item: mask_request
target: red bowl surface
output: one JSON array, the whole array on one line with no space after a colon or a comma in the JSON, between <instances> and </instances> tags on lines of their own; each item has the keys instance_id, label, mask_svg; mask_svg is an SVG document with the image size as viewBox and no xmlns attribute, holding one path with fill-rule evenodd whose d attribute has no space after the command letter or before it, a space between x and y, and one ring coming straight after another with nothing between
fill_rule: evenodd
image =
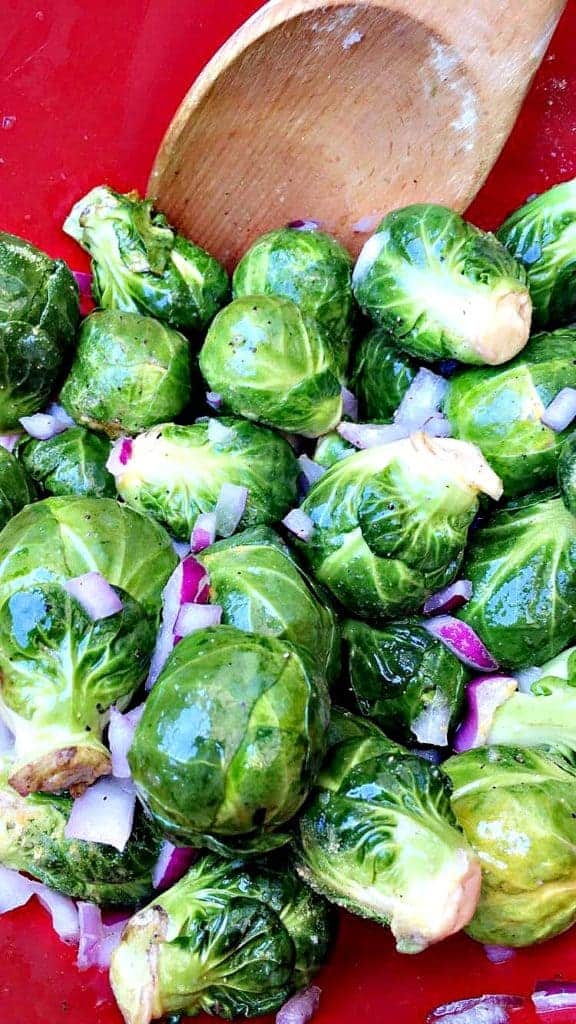
<instances>
[{"instance_id":1,"label":"red bowl surface","mask_svg":"<svg viewBox=\"0 0 576 1024\"><path fill-rule=\"evenodd\" d=\"M61 224L73 201L95 184L106 182L121 190L144 189L154 155L171 116L196 74L225 38L261 4L256 0L122 0L100 3L87 0L2 0L0 7L0 228L25 236L79 270L88 266L84 254L61 231ZM573 932L539 947L521 951L507 964L490 965L482 947L461 935L416 957L398 955L386 930L343 914L339 939L331 961L318 980L324 994L314 1024L354 1024L358 1022L422 1024L431 1008L448 1001L495 991L529 995L538 978L576 979L576 936ZM530 195L576 174L576 0L570 1L503 155L470 210L470 218L484 228L495 228L506 214ZM121 1024L105 975L95 970L79 973L74 965L75 951L57 941L45 912L35 902L0 919L0 1019L3 1024ZM536 1021L529 1003L513 1016L515 1024ZM576 1022L574 1011L553 1019Z\"/></svg>"}]
</instances>

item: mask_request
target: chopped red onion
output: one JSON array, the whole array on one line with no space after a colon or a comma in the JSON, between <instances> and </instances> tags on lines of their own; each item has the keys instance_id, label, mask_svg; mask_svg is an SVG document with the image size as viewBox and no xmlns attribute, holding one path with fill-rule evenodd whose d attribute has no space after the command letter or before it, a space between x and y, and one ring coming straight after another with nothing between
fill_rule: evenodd
<instances>
[{"instance_id":1,"label":"chopped red onion","mask_svg":"<svg viewBox=\"0 0 576 1024\"><path fill-rule=\"evenodd\" d=\"M470 667L485 672L495 671L498 667L498 663L488 651L478 636L471 627L457 618L447 615L440 615L422 622L425 629L443 643L461 662Z\"/></svg>"},{"instance_id":2,"label":"chopped red onion","mask_svg":"<svg viewBox=\"0 0 576 1024\"><path fill-rule=\"evenodd\" d=\"M435 613L451 611L461 606L471 599L473 591L472 584L469 580L458 580L432 595L426 601L423 608L424 615L431 615Z\"/></svg>"},{"instance_id":3,"label":"chopped red onion","mask_svg":"<svg viewBox=\"0 0 576 1024\"><path fill-rule=\"evenodd\" d=\"M214 543L216 535L216 512L201 513L196 520L191 535L190 548L193 554L200 552Z\"/></svg>"},{"instance_id":4,"label":"chopped red onion","mask_svg":"<svg viewBox=\"0 0 576 1024\"><path fill-rule=\"evenodd\" d=\"M124 472L127 464L132 456L133 446L133 442L131 438L124 437L118 439L113 445L110 454L106 463L106 468L114 477L121 476Z\"/></svg>"},{"instance_id":5,"label":"chopped red onion","mask_svg":"<svg viewBox=\"0 0 576 1024\"><path fill-rule=\"evenodd\" d=\"M218 419L213 418L209 418L208 423L208 428L207 432L209 441L214 444L228 444L234 439L235 435L234 429L221 423Z\"/></svg>"},{"instance_id":6,"label":"chopped red onion","mask_svg":"<svg viewBox=\"0 0 576 1024\"><path fill-rule=\"evenodd\" d=\"M248 498L248 488L231 483L224 483L220 491L215 510L216 520L216 531L218 535L225 538L232 536L240 522L245 511Z\"/></svg>"},{"instance_id":7,"label":"chopped red onion","mask_svg":"<svg viewBox=\"0 0 576 1024\"><path fill-rule=\"evenodd\" d=\"M159 856L152 874L152 880L154 888L163 891L171 887L184 875L198 856L198 852L193 847L177 847L167 840L162 843Z\"/></svg>"},{"instance_id":8,"label":"chopped red onion","mask_svg":"<svg viewBox=\"0 0 576 1024\"><path fill-rule=\"evenodd\" d=\"M435 692L431 701L412 722L411 730L418 743L436 746L448 746L448 732L451 716L451 709L448 701L442 691L438 688Z\"/></svg>"},{"instance_id":9,"label":"chopped red onion","mask_svg":"<svg viewBox=\"0 0 576 1024\"><path fill-rule=\"evenodd\" d=\"M143 703L125 714L121 713L115 706L110 709L110 719L108 731L108 741L111 753L112 773L115 778L127 779L131 777L130 769L127 758L128 752L132 744L134 733L144 711Z\"/></svg>"},{"instance_id":10,"label":"chopped red onion","mask_svg":"<svg viewBox=\"0 0 576 1024\"><path fill-rule=\"evenodd\" d=\"M383 214L373 214L362 217L354 223L352 225L352 229L355 233L364 234L369 233L374 231L383 218Z\"/></svg>"},{"instance_id":11,"label":"chopped red onion","mask_svg":"<svg viewBox=\"0 0 576 1024\"><path fill-rule=\"evenodd\" d=\"M307 455L305 454L299 456L298 460L302 477L303 477L309 487L319 480L326 472L325 468L317 463Z\"/></svg>"},{"instance_id":12,"label":"chopped red onion","mask_svg":"<svg viewBox=\"0 0 576 1024\"><path fill-rule=\"evenodd\" d=\"M5 757L12 757L14 754L15 739L13 734L6 723L0 718L0 758Z\"/></svg>"},{"instance_id":13,"label":"chopped red onion","mask_svg":"<svg viewBox=\"0 0 576 1024\"><path fill-rule=\"evenodd\" d=\"M184 559L184 558L190 554L190 544L184 541L179 541L172 538L171 541L173 549L180 560Z\"/></svg>"},{"instance_id":14,"label":"chopped red onion","mask_svg":"<svg viewBox=\"0 0 576 1024\"><path fill-rule=\"evenodd\" d=\"M409 437L409 431L403 426L395 423L391 424L359 424L343 421L337 427L338 434L357 448L364 449L386 444Z\"/></svg>"},{"instance_id":15,"label":"chopped red onion","mask_svg":"<svg viewBox=\"0 0 576 1024\"><path fill-rule=\"evenodd\" d=\"M216 392L208 391L205 396L207 404L213 409L217 411L221 408L222 404L222 395Z\"/></svg>"},{"instance_id":16,"label":"chopped red onion","mask_svg":"<svg viewBox=\"0 0 576 1024\"><path fill-rule=\"evenodd\" d=\"M394 415L394 423L406 428L408 434L426 429L425 424L437 414L444 398L448 387L448 382L442 377L425 368L418 369L418 371Z\"/></svg>"},{"instance_id":17,"label":"chopped red onion","mask_svg":"<svg viewBox=\"0 0 576 1024\"><path fill-rule=\"evenodd\" d=\"M565 387L559 392L546 408L541 417L541 422L555 432L562 432L571 424L576 417L576 389L569 387Z\"/></svg>"},{"instance_id":18,"label":"chopped red onion","mask_svg":"<svg viewBox=\"0 0 576 1024\"><path fill-rule=\"evenodd\" d=\"M46 412L47 414L52 416L63 424L67 429L77 426L73 419L59 403L53 402L47 407Z\"/></svg>"},{"instance_id":19,"label":"chopped red onion","mask_svg":"<svg viewBox=\"0 0 576 1024\"><path fill-rule=\"evenodd\" d=\"M191 555L187 555L178 565L167 582L162 594L162 621L151 662L146 688L150 689L155 682L164 664L174 645L174 630L180 609L183 604L206 604L209 598L209 577L203 565Z\"/></svg>"},{"instance_id":20,"label":"chopped red onion","mask_svg":"<svg viewBox=\"0 0 576 1024\"><path fill-rule=\"evenodd\" d=\"M80 925L80 936L77 960L77 966L82 970L92 967L107 969L110 965L112 953L120 941L121 937L129 918L124 917L109 925L103 923L100 908L94 904L78 902L78 913Z\"/></svg>"},{"instance_id":21,"label":"chopped red onion","mask_svg":"<svg viewBox=\"0 0 576 1024\"><path fill-rule=\"evenodd\" d=\"M491 963L498 964L508 962L516 956L516 950L508 947L493 945L484 945L484 949L487 957Z\"/></svg>"},{"instance_id":22,"label":"chopped red onion","mask_svg":"<svg viewBox=\"0 0 576 1024\"><path fill-rule=\"evenodd\" d=\"M51 915L54 929L62 940L66 942L73 942L77 940L79 932L78 916L74 902L67 897L48 888L44 884L25 877L15 870L0 866L0 914L4 913L26 904L31 897L35 895L44 907Z\"/></svg>"},{"instance_id":23,"label":"chopped red onion","mask_svg":"<svg viewBox=\"0 0 576 1024\"><path fill-rule=\"evenodd\" d=\"M302 541L307 542L311 539L314 527L312 519L301 509L297 508L292 510L282 519L282 523L285 527Z\"/></svg>"},{"instance_id":24,"label":"chopped red onion","mask_svg":"<svg viewBox=\"0 0 576 1024\"><path fill-rule=\"evenodd\" d=\"M433 415L423 424L422 431L430 436L443 438L450 437L452 433L452 426L449 420L443 414L438 412Z\"/></svg>"},{"instance_id":25,"label":"chopped red onion","mask_svg":"<svg viewBox=\"0 0 576 1024\"><path fill-rule=\"evenodd\" d=\"M576 1009L576 981L561 981L553 979L551 980L537 982L531 998L537 1013L548 1013L559 1010Z\"/></svg>"},{"instance_id":26,"label":"chopped red onion","mask_svg":"<svg viewBox=\"0 0 576 1024\"><path fill-rule=\"evenodd\" d=\"M47 440L67 430L68 426L63 420L53 415L46 413L36 413L35 415L20 417L19 421L28 435L38 440Z\"/></svg>"},{"instance_id":27,"label":"chopped red onion","mask_svg":"<svg viewBox=\"0 0 576 1024\"><path fill-rule=\"evenodd\" d=\"M485 745L493 722L495 711L517 690L517 681L512 676L499 675L484 675L476 677L467 684L466 691L467 710L464 718L456 731L454 742L454 749L458 754L476 747Z\"/></svg>"},{"instance_id":28,"label":"chopped red onion","mask_svg":"<svg viewBox=\"0 0 576 1024\"><path fill-rule=\"evenodd\" d=\"M72 273L78 285L80 294L83 297L92 299L92 274L88 272L72 271Z\"/></svg>"},{"instance_id":29,"label":"chopped red onion","mask_svg":"<svg viewBox=\"0 0 576 1024\"><path fill-rule=\"evenodd\" d=\"M0 435L0 445L5 448L8 452L13 453L22 435L21 431L9 434Z\"/></svg>"},{"instance_id":30,"label":"chopped red onion","mask_svg":"<svg viewBox=\"0 0 576 1024\"><path fill-rule=\"evenodd\" d=\"M358 402L356 397L350 390L345 387L341 387L342 405L342 411L343 415L354 421L358 421Z\"/></svg>"},{"instance_id":31,"label":"chopped red onion","mask_svg":"<svg viewBox=\"0 0 576 1024\"><path fill-rule=\"evenodd\" d=\"M296 219L287 223L286 227L296 230L308 230L310 231L320 229L320 222L313 219Z\"/></svg>"},{"instance_id":32,"label":"chopped red onion","mask_svg":"<svg viewBox=\"0 0 576 1024\"><path fill-rule=\"evenodd\" d=\"M443 1021L447 1024L508 1024L510 1017L510 1011L520 1008L524 1005L524 998L517 995L491 994L467 999L459 1000L437 1007L427 1018L427 1024L434 1024L438 1021Z\"/></svg>"},{"instance_id":33,"label":"chopped red onion","mask_svg":"<svg viewBox=\"0 0 576 1024\"><path fill-rule=\"evenodd\" d=\"M222 607L218 605L206 604L185 603L180 608L174 628L174 643L193 632L221 624Z\"/></svg>"},{"instance_id":34,"label":"chopped red onion","mask_svg":"<svg viewBox=\"0 0 576 1024\"><path fill-rule=\"evenodd\" d=\"M410 752L435 765L441 764L443 759L441 753L433 747L424 748L408 745Z\"/></svg>"},{"instance_id":35,"label":"chopped red onion","mask_svg":"<svg viewBox=\"0 0 576 1024\"><path fill-rule=\"evenodd\" d=\"M519 690L524 693L531 693L533 684L537 682L541 678L542 670L540 667L533 666L516 672L516 678Z\"/></svg>"},{"instance_id":36,"label":"chopped red onion","mask_svg":"<svg viewBox=\"0 0 576 1024\"><path fill-rule=\"evenodd\" d=\"M71 579L65 583L65 590L81 605L92 620L97 621L111 616L123 611L123 603L115 591L100 573L93 571Z\"/></svg>"},{"instance_id":37,"label":"chopped red onion","mask_svg":"<svg viewBox=\"0 0 576 1024\"><path fill-rule=\"evenodd\" d=\"M307 1024L312 1019L318 1008L321 994L321 989L317 986L313 985L306 989L299 991L286 1002L281 1008L276 1015L276 1024Z\"/></svg>"},{"instance_id":38,"label":"chopped red onion","mask_svg":"<svg viewBox=\"0 0 576 1024\"><path fill-rule=\"evenodd\" d=\"M83 794L75 799L64 833L66 839L76 839L100 843L111 846L122 852L131 834L134 816L136 799L134 787L129 780L106 777L100 779L85 790Z\"/></svg>"}]
</instances>

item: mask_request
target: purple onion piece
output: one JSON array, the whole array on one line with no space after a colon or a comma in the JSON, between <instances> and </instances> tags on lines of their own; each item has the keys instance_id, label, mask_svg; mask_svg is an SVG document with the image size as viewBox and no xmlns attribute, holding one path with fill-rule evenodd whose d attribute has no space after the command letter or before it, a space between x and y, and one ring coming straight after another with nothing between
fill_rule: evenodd
<instances>
[{"instance_id":1,"label":"purple onion piece","mask_svg":"<svg viewBox=\"0 0 576 1024\"><path fill-rule=\"evenodd\" d=\"M19 421L22 425L25 431L32 437L38 440L48 440L59 434L64 432L68 429L68 425L61 419L53 415L46 413L37 413L33 415L21 417Z\"/></svg>"},{"instance_id":2,"label":"purple onion piece","mask_svg":"<svg viewBox=\"0 0 576 1024\"><path fill-rule=\"evenodd\" d=\"M304 482L306 491L324 475L326 471L325 467L321 466L307 455L303 453L298 459L301 475Z\"/></svg>"},{"instance_id":3,"label":"purple onion piece","mask_svg":"<svg viewBox=\"0 0 576 1024\"><path fill-rule=\"evenodd\" d=\"M168 889L180 879L194 862L199 854L193 847L177 847L167 840L162 843L158 859L152 873L152 880L154 888L161 891Z\"/></svg>"},{"instance_id":4,"label":"purple onion piece","mask_svg":"<svg viewBox=\"0 0 576 1024\"><path fill-rule=\"evenodd\" d=\"M427 419L421 428L423 432L432 437L444 438L452 436L452 425L448 419L441 413L437 412Z\"/></svg>"},{"instance_id":5,"label":"purple onion piece","mask_svg":"<svg viewBox=\"0 0 576 1024\"><path fill-rule=\"evenodd\" d=\"M178 565L169 579L162 593L162 618L145 688L150 689L154 684L174 646L175 626L182 604L206 604L209 599L210 580L205 567L189 553Z\"/></svg>"},{"instance_id":6,"label":"purple onion piece","mask_svg":"<svg viewBox=\"0 0 576 1024\"><path fill-rule=\"evenodd\" d=\"M197 518L192 531L190 545L190 549L194 555L209 547L214 543L216 535L216 512L201 513Z\"/></svg>"},{"instance_id":7,"label":"purple onion piece","mask_svg":"<svg viewBox=\"0 0 576 1024\"><path fill-rule=\"evenodd\" d=\"M64 425L66 429L77 426L74 420L59 403L53 402L46 408L46 414L53 416L53 417Z\"/></svg>"},{"instance_id":8,"label":"purple onion piece","mask_svg":"<svg viewBox=\"0 0 576 1024\"><path fill-rule=\"evenodd\" d=\"M312 1019L318 1008L321 994L321 989L317 986L312 985L307 989L298 992L285 1003L278 1012L276 1016L276 1024L307 1024Z\"/></svg>"},{"instance_id":9,"label":"purple onion piece","mask_svg":"<svg viewBox=\"0 0 576 1024\"><path fill-rule=\"evenodd\" d=\"M65 838L91 841L114 847L121 853L124 849L132 831L135 808L136 794L132 783L128 780L106 777L100 779L85 790L83 794L75 799L69 818L64 830Z\"/></svg>"},{"instance_id":10,"label":"purple onion piece","mask_svg":"<svg viewBox=\"0 0 576 1024\"><path fill-rule=\"evenodd\" d=\"M537 1013L548 1013L559 1010L576 1008L576 981L561 981L553 979L537 982L531 997L533 1003Z\"/></svg>"},{"instance_id":11,"label":"purple onion piece","mask_svg":"<svg viewBox=\"0 0 576 1024\"><path fill-rule=\"evenodd\" d=\"M133 741L134 733L144 711L144 703L123 715L116 707L111 707L108 734L108 743L111 753L112 773L114 777L127 779L131 777L130 767L127 758L128 753Z\"/></svg>"},{"instance_id":12,"label":"purple onion piece","mask_svg":"<svg viewBox=\"0 0 576 1024\"><path fill-rule=\"evenodd\" d=\"M222 617L222 607L218 605L206 604L185 603L180 608L174 628L174 642L199 630L219 625Z\"/></svg>"},{"instance_id":13,"label":"purple onion piece","mask_svg":"<svg viewBox=\"0 0 576 1024\"><path fill-rule=\"evenodd\" d=\"M174 551L180 560L184 559L184 558L190 554L191 548L191 544L184 541L179 541L173 538L172 537L171 542Z\"/></svg>"},{"instance_id":14,"label":"purple onion piece","mask_svg":"<svg viewBox=\"0 0 576 1024\"><path fill-rule=\"evenodd\" d=\"M409 437L409 432L405 427L398 424L359 424L343 421L338 425L337 430L341 437L359 449L365 449L382 445Z\"/></svg>"},{"instance_id":15,"label":"purple onion piece","mask_svg":"<svg viewBox=\"0 0 576 1024\"><path fill-rule=\"evenodd\" d=\"M516 956L516 950L509 947L488 944L483 946L487 957L491 963L498 964L508 962Z\"/></svg>"},{"instance_id":16,"label":"purple onion piece","mask_svg":"<svg viewBox=\"0 0 576 1024\"><path fill-rule=\"evenodd\" d=\"M455 734L454 741L454 749L458 754L483 745L487 742L496 710L517 690L517 681L512 676L499 675L482 675L470 681L466 688L466 713Z\"/></svg>"},{"instance_id":17,"label":"purple onion piece","mask_svg":"<svg viewBox=\"0 0 576 1024\"><path fill-rule=\"evenodd\" d=\"M438 413L448 387L447 380L425 368L420 368L417 373L404 396L394 416L394 422L406 429L408 434L425 429L425 424Z\"/></svg>"},{"instance_id":18,"label":"purple onion piece","mask_svg":"<svg viewBox=\"0 0 576 1024\"><path fill-rule=\"evenodd\" d=\"M571 424L576 417L576 389L569 387L565 387L559 392L546 408L541 417L541 422L555 432L562 432Z\"/></svg>"},{"instance_id":19,"label":"purple onion piece","mask_svg":"<svg viewBox=\"0 0 576 1024\"><path fill-rule=\"evenodd\" d=\"M469 580L459 580L452 583L429 597L424 604L423 611L425 615L451 611L461 606L471 599L473 591L472 584Z\"/></svg>"},{"instance_id":20,"label":"purple onion piece","mask_svg":"<svg viewBox=\"0 0 576 1024\"><path fill-rule=\"evenodd\" d=\"M498 664L473 629L463 621L448 615L440 615L428 620L424 620L422 624L428 632L439 640L464 664L479 671L490 672L497 670Z\"/></svg>"},{"instance_id":21,"label":"purple onion piece","mask_svg":"<svg viewBox=\"0 0 576 1024\"><path fill-rule=\"evenodd\" d=\"M290 511L282 520L282 524L292 533L304 542L308 542L312 536L314 527L312 519L301 509L297 508Z\"/></svg>"},{"instance_id":22,"label":"purple onion piece","mask_svg":"<svg viewBox=\"0 0 576 1024\"><path fill-rule=\"evenodd\" d=\"M427 1018L427 1024L434 1024L438 1021L442 1021L446 1024L507 1024L510 1019L510 1011L521 1008L525 1002L524 998L520 996L503 994L488 994L477 997L459 1000L437 1007Z\"/></svg>"},{"instance_id":23,"label":"purple onion piece","mask_svg":"<svg viewBox=\"0 0 576 1024\"><path fill-rule=\"evenodd\" d=\"M352 421L358 421L358 401L356 397L347 387L341 387L342 405L342 414Z\"/></svg>"},{"instance_id":24,"label":"purple onion piece","mask_svg":"<svg viewBox=\"0 0 576 1024\"><path fill-rule=\"evenodd\" d=\"M0 445L5 448L8 452L13 453L18 443L22 436L22 432L15 432L15 433L0 435Z\"/></svg>"},{"instance_id":25,"label":"purple onion piece","mask_svg":"<svg viewBox=\"0 0 576 1024\"><path fill-rule=\"evenodd\" d=\"M291 221L286 224L286 227L296 230L318 230L322 223L313 219L297 219Z\"/></svg>"},{"instance_id":26,"label":"purple onion piece","mask_svg":"<svg viewBox=\"0 0 576 1024\"><path fill-rule=\"evenodd\" d=\"M0 914L8 912L26 904L32 896L36 896L42 905L51 915L53 928L61 939L65 942L78 942L79 930L78 913L75 903L69 898L50 889L44 884L23 876L15 870L0 866Z\"/></svg>"},{"instance_id":27,"label":"purple onion piece","mask_svg":"<svg viewBox=\"0 0 576 1024\"><path fill-rule=\"evenodd\" d=\"M78 285L79 291L81 296L87 298L92 298L92 276L91 272L71 271Z\"/></svg>"},{"instance_id":28,"label":"purple onion piece","mask_svg":"<svg viewBox=\"0 0 576 1024\"><path fill-rule=\"evenodd\" d=\"M209 406L216 411L219 411L222 405L223 401L222 396L220 393L210 391L205 394L206 402Z\"/></svg>"},{"instance_id":29,"label":"purple onion piece","mask_svg":"<svg viewBox=\"0 0 576 1024\"><path fill-rule=\"evenodd\" d=\"M106 469L115 477L122 475L126 466L132 457L133 449L133 442L131 438L124 437L117 440L113 445L109 456L106 463Z\"/></svg>"},{"instance_id":30,"label":"purple onion piece","mask_svg":"<svg viewBox=\"0 0 576 1024\"><path fill-rule=\"evenodd\" d=\"M123 604L120 598L104 577L99 572L90 572L68 580L65 584L65 589L69 595L77 601L92 620L97 621L119 613L123 610Z\"/></svg>"}]
</instances>

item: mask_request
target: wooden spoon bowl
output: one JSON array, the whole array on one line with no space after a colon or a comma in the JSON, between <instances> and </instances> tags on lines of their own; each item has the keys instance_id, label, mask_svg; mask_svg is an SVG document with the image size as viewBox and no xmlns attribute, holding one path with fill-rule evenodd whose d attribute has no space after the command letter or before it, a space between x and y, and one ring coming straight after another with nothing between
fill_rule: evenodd
<instances>
[{"instance_id":1,"label":"wooden spoon bowl","mask_svg":"<svg viewBox=\"0 0 576 1024\"><path fill-rule=\"evenodd\" d=\"M215 55L182 101L157 155L147 190L177 228L232 266L256 235L295 219L316 219L355 254L387 210L416 201L437 201L461 211L469 204L488 174L511 129L521 103L561 13L566 0L367 0L355 3L332 0L274 0L256 13Z\"/></svg>"}]
</instances>

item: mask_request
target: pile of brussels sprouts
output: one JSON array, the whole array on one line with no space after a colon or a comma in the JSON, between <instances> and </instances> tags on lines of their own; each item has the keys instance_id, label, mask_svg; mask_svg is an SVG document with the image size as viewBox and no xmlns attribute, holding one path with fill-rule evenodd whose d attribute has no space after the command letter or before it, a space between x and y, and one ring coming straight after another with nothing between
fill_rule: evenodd
<instances>
[{"instance_id":1,"label":"pile of brussels sprouts","mask_svg":"<svg viewBox=\"0 0 576 1024\"><path fill-rule=\"evenodd\" d=\"M576 431L576 180L529 201L492 236L440 205L422 204L388 213L356 261L314 222L299 222L258 238L229 277L217 259L176 233L150 202L100 186L76 203L64 227L91 256L94 310L81 319L77 281L64 263L5 233L0 238L0 888L19 885L76 915L80 966L110 964L112 986L127 1024L205 1012L228 1019L274 1012L291 999L287 1020L307 1020L315 991L301 994L330 953L338 906L390 927L399 951L414 954L462 929L487 945L526 946L558 934L576 922ZM112 940L97 907L128 906L133 915Z\"/></svg>"}]
</instances>

